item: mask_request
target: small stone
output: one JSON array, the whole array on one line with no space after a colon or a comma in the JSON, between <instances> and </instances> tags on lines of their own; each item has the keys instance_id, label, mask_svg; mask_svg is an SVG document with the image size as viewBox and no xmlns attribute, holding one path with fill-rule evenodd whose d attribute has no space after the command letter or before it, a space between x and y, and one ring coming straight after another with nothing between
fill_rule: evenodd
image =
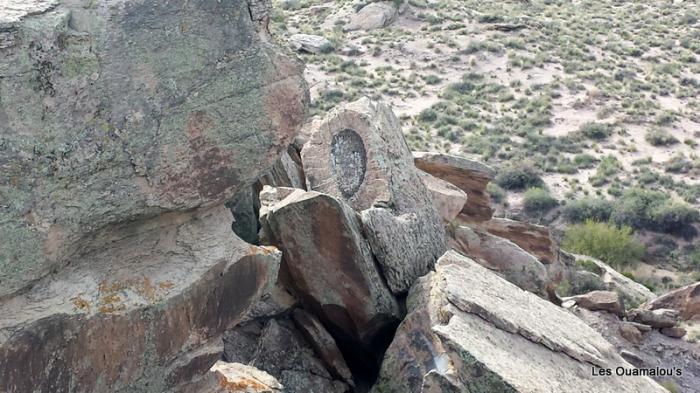
<instances>
[{"instance_id":1,"label":"small stone","mask_svg":"<svg viewBox=\"0 0 700 393\"><path fill-rule=\"evenodd\" d=\"M684 329L680 327L674 326L676 327L668 327L660 329L660 332L664 335L673 338L681 338L686 335L687 331Z\"/></svg>"},{"instance_id":2,"label":"small stone","mask_svg":"<svg viewBox=\"0 0 700 393\"><path fill-rule=\"evenodd\" d=\"M617 292L597 290L581 295L566 298L563 300L574 300L578 306L585 308L592 311L606 311L611 313L620 317L624 316L625 310L623 301Z\"/></svg>"},{"instance_id":3,"label":"small stone","mask_svg":"<svg viewBox=\"0 0 700 393\"><path fill-rule=\"evenodd\" d=\"M671 309L658 309L654 310L638 309L629 311L629 316L632 321L648 325L654 328L659 328L674 327L679 319L679 312Z\"/></svg>"},{"instance_id":4,"label":"small stone","mask_svg":"<svg viewBox=\"0 0 700 393\"><path fill-rule=\"evenodd\" d=\"M628 341L634 344L640 344L643 338L642 334L636 327L628 323L622 322L619 327L619 330L622 337Z\"/></svg>"}]
</instances>

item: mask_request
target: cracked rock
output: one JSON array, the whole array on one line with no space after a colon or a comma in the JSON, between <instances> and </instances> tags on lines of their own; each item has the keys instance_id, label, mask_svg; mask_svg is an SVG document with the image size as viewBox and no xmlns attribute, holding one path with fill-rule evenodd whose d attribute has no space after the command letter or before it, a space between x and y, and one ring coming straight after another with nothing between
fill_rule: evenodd
<instances>
[{"instance_id":1,"label":"cracked rock","mask_svg":"<svg viewBox=\"0 0 700 393\"><path fill-rule=\"evenodd\" d=\"M407 300L408 315L400 326L384 358L379 379L371 392L377 393L464 392L555 392L571 393L666 392L663 388L647 377L603 378L591 378L591 367L631 367L605 339L572 314L502 279L470 259L450 250L436 263L436 271L421 278L411 290Z\"/></svg>"}]
</instances>

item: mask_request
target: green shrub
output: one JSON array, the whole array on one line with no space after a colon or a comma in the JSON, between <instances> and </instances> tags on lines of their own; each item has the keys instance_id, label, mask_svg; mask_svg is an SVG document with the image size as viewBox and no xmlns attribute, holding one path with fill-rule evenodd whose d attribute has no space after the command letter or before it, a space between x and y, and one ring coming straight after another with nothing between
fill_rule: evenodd
<instances>
[{"instance_id":1,"label":"green shrub","mask_svg":"<svg viewBox=\"0 0 700 393\"><path fill-rule=\"evenodd\" d=\"M613 209L613 205L610 201L600 198L589 197L567 203L562 212L565 219L570 222L575 223L583 222L587 220L592 220L601 222L609 220Z\"/></svg>"},{"instance_id":2,"label":"green shrub","mask_svg":"<svg viewBox=\"0 0 700 393\"><path fill-rule=\"evenodd\" d=\"M505 190L493 183L487 183L487 191L491 199L495 203L502 203L506 202L506 198L507 196Z\"/></svg>"},{"instance_id":3,"label":"green shrub","mask_svg":"<svg viewBox=\"0 0 700 393\"><path fill-rule=\"evenodd\" d=\"M644 246L634 238L630 227L618 227L612 224L589 220L584 223L571 226L567 230L561 247L572 252L591 256L599 259L618 269L622 267L635 264L644 255Z\"/></svg>"},{"instance_id":4,"label":"green shrub","mask_svg":"<svg viewBox=\"0 0 700 393\"><path fill-rule=\"evenodd\" d=\"M604 139L608 137L612 134L612 128L609 124L603 123L587 122L580 127L579 132L584 136L588 138L593 139L599 140Z\"/></svg>"},{"instance_id":5,"label":"green shrub","mask_svg":"<svg viewBox=\"0 0 700 393\"><path fill-rule=\"evenodd\" d=\"M438 116L437 112L433 109L427 108L420 112L418 116L419 120L425 122L432 122L436 120Z\"/></svg>"},{"instance_id":6,"label":"green shrub","mask_svg":"<svg viewBox=\"0 0 700 393\"><path fill-rule=\"evenodd\" d=\"M538 213L542 214L547 212L558 205L558 202L550 195L548 191L542 188L530 188L524 193L523 204L524 210L529 213Z\"/></svg>"},{"instance_id":7,"label":"green shrub","mask_svg":"<svg viewBox=\"0 0 700 393\"><path fill-rule=\"evenodd\" d=\"M658 128L653 128L648 130L645 136L646 141L655 146L665 146L674 144L678 143L678 139L671 135L668 131Z\"/></svg>"},{"instance_id":8,"label":"green shrub","mask_svg":"<svg viewBox=\"0 0 700 393\"><path fill-rule=\"evenodd\" d=\"M525 165L517 167L510 167L503 170L496 176L495 183L504 189L509 190L525 190L523 189L542 187L544 183L537 170L533 167L529 165Z\"/></svg>"},{"instance_id":9,"label":"green shrub","mask_svg":"<svg viewBox=\"0 0 700 393\"><path fill-rule=\"evenodd\" d=\"M667 193L633 188L624 193L615 203L610 219L618 225L624 225L639 229L647 229L657 231L675 233L683 232L690 225L700 220L700 212L686 203L672 200Z\"/></svg>"}]
</instances>

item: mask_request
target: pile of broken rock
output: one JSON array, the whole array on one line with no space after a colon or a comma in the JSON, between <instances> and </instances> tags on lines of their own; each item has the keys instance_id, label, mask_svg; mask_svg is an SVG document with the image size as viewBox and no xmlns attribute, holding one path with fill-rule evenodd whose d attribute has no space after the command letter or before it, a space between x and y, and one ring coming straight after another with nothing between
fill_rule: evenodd
<instances>
[{"instance_id":1,"label":"pile of broken rock","mask_svg":"<svg viewBox=\"0 0 700 393\"><path fill-rule=\"evenodd\" d=\"M0 5L0 136L0 233L4 241L0 256L0 392L285 392L289 393L374 392L664 392L650 377L592 378L591 368L632 367L612 337L595 330L597 321L614 313L590 313L592 321L560 306L555 284L570 276L570 256L559 251L544 227L493 217L486 188L495 172L481 163L437 153L410 153L398 120L387 106L364 99L335 109L297 134L304 124L308 95L300 64L273 44L267 33L269 1L159 2L101 0L89 7L65 0L11 0ZM694 288L660 303L658 308L672 309L696 295ZM669 311L639 311L639 320ZM643 350L633 361L649 362ZM687 349L678 359L689 359L693 352ZM698 381L678 380L682 388ZM603 308L620 314L609 301ZM694 314L694 305L677 312Z\"/></svg>"}]
</instances>

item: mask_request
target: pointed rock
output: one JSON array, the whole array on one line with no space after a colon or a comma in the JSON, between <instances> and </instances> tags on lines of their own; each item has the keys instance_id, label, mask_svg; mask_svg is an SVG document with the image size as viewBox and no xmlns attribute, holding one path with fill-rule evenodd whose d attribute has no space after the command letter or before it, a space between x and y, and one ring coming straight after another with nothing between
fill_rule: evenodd
<instances>
[{"instance_id":1,"label":"pointed rock","mask_svg":"<svg viewBox=\"0 0 700 393\"><path fill-rule=\"evenodd\" d=\"M700 319L700 281L671 291L655 299L649 301L641 307L651 310L664 308L677 310L683 320Z\"/></svg>"},{"instance_id":2,"label":"pointed rock","mask_svg":"<svg viewBox=\"0 0 700 393\"><path fill-rule=\"evenodd\" d=\"M360 213L366 235L392 292L396 294L406 293L416 278L430 271L435 261L446 249L445 231L442 222L432 202L432 197L422 182L402 133L398 119L386 105L363 98L357 101L334 109L322 120L312 124L315 128L301 153L309 190L324 192L342 199Z\"/></svg>"},{"instance_id":3,"label":"pointed rock","mask_svg":"<svg viewBox=\"0 0 700 393\"><path fill-rule=\"evenodd\" d=\"M289 284L296 292L305 308L346 336L370 348L374 339L401 317L398 304L384 282L376 265L368 244L362 236L362 227L358 216L351 208L336 198L321 193L296 190L281 201L269 208L266 219L271 242L279 247L284 253L284 267L289 276Z\"/></svg>"}]
</instances>

